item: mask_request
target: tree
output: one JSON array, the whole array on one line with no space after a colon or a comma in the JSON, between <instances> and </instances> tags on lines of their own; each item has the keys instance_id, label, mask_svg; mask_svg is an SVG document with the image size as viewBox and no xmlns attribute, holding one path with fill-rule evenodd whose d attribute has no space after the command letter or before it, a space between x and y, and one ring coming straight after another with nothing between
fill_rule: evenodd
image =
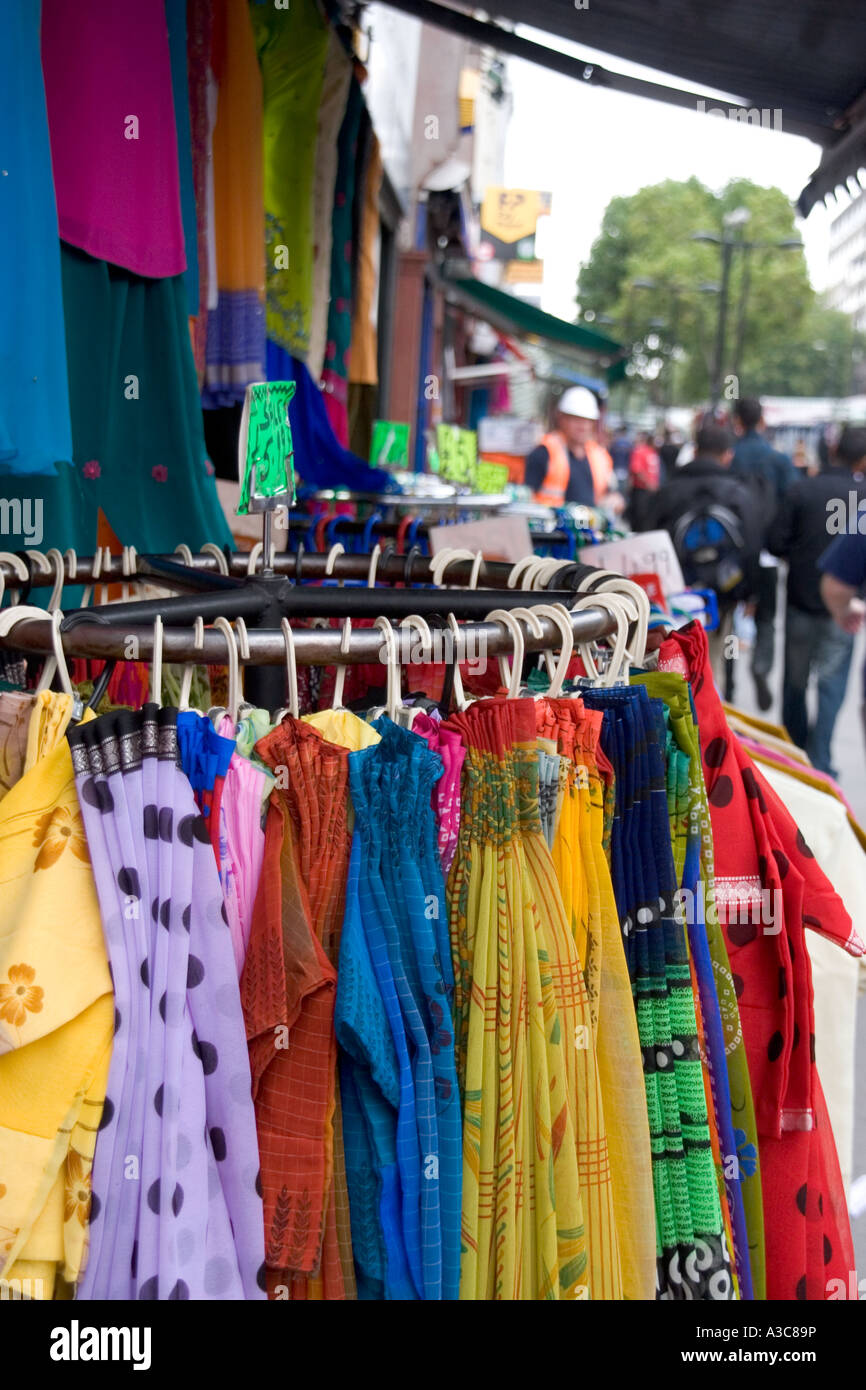
<instances>
[{"instance_id":1,"label":"tree","mask_svg":"<svg viewBox=\"0 0 866 1390\"><path fill-rule=\"evenodd\" d=\"M866 357L866 337L854 329L852 318L847 314L828 307L820 297L806 314L796 335L779 337L760 354L750 351L746 358L745 376L748 380L750 393L757 395L843 397L857 392L862 384L858 367Z\"/></svg>"},{"instance_id":2,"label":"tree","mask_svg":"<svg viewBox=\"0 0 866 1390\"><path fill-rule=\"evenodd\" d=\"M694 177L685 182L668 181L641 189L635 196L613 198L605 211L601 232L578 278L579 318L606 330L633 349L633 373L645 383L649 399L656 405L695 402L708 395L716 344L721 273L721 248L716 242L693 240L695 233L709 232L722 237L725 215L746 208L749 221L726 232L748 242L777 242L796 238L792 204L780 189L760 187L746 180L734 180L716 194ZM741 395L756 393L748 374L774 346L795 336L814 303L803 251L773 248L734 251L731 261L723 376L738 375Z\"/></svg>"}]
</instances>

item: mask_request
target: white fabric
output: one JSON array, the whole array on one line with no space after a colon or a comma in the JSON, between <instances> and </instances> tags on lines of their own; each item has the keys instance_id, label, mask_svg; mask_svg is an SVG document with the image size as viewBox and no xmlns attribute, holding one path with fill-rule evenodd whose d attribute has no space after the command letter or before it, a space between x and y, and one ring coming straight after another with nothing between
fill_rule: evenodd
<instances>
[{"instance_id":1,"label":"white fabric","mask_svg":"<svg viewBox=\"0 0 866 1390\"><path fill-rule=\"evenodd\" d=\"M812 969L814 1000L816 1063L829 1110L846 1192L852 1183L855 1089L855 1047L857 996L860 965L856 959L810 929L805 933ZM833 797L814 788L783 771L762 763L761 771L788 808L820 866L843 901L857 933L866 937L866 857L849 823L844 806Z\"/></svg>"}]
</instances>

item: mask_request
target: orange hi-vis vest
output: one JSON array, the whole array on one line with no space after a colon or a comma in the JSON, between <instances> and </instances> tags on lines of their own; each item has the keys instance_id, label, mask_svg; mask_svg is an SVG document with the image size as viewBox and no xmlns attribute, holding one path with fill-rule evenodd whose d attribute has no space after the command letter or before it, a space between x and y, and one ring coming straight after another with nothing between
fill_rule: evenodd
<instances>
[{"instance_id":1,"label":"orange hi-vis vest","mask_svg":"<svg viewBox=\"0 0 866 1390\"><path fill-rule=\"evenodd\" d=\"M563 435L558 431L552 431L543 437L540 443L547 448L549 456L548 468L541 487L534 495L534 502L553 507L560 507L564 504L570 477L570 466L567 446ZM594 498L597 503L608 491L613 468L612 460L607 450L593 440L587 440L585 450L593 480Z\"/></svg>"}]
</instances>

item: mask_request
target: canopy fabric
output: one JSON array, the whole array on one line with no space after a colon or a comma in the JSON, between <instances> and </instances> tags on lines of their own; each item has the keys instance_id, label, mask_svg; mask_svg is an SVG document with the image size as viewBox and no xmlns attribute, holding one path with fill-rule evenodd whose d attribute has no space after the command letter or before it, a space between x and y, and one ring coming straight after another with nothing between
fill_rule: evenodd
<instances>
[{"instance_id":1,"label":"canopy fabric","mask_svg":"<svg viewBox=\"0 0 866 1390\"><path fill-rule=\"evenodd\" d=\"M616 72L526 39L495 23L481 23L464 9L430 0L385 0L390 5L481 42L598 85L688 106L698 97L708 97L708 104L740 106L743 121L766 110L776 129L807 136L824 148L823 158L797 203L804 217L814 204L851 180L866 163L866 44L866 12L858 0L763 0L757 21L753 0L728 0L716 6L705 0L612 0L597 5L583 0L536 0L528 17L524 0L497 0L491 13L511 24L530 22L535 28L598 51L666 73L696 90L691 93ZM726 94L732 101L712 97L708 88Z\"/></svg>"},{"instance_id":2,"label":"canopy fabric","mask_svg":"<svg viewBox=\"0 0 866 1390\"><path fill-rule=\"evenodd\" d=\"M447 298L504 332L533 337L591 354L605 370L608 381L619 379L626 351L619 343L585 326L569 322L549 314L527 301L476 279L469 277L445 282Z\"/></svg>"}]
</instances>

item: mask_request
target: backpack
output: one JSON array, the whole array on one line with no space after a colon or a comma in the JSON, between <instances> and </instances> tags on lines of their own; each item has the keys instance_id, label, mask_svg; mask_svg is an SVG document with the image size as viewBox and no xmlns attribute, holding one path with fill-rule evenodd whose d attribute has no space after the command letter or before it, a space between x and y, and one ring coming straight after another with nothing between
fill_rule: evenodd
<instances>
[{"instance_id":1,"label":"backpack","mask_svg":"<svg viewBox=\"0 0 866 1390\"><path fill-rule=\"evenodd\" d=\"M744 520L728 507L708 495L696 501L676 522L671 532L674 546L681 565L685 581L690 587L711 589L726 603L734 602L748 595L752 587L754 567L757 559L751 539L747 537Z\"/></svg>"}]
</instances>

